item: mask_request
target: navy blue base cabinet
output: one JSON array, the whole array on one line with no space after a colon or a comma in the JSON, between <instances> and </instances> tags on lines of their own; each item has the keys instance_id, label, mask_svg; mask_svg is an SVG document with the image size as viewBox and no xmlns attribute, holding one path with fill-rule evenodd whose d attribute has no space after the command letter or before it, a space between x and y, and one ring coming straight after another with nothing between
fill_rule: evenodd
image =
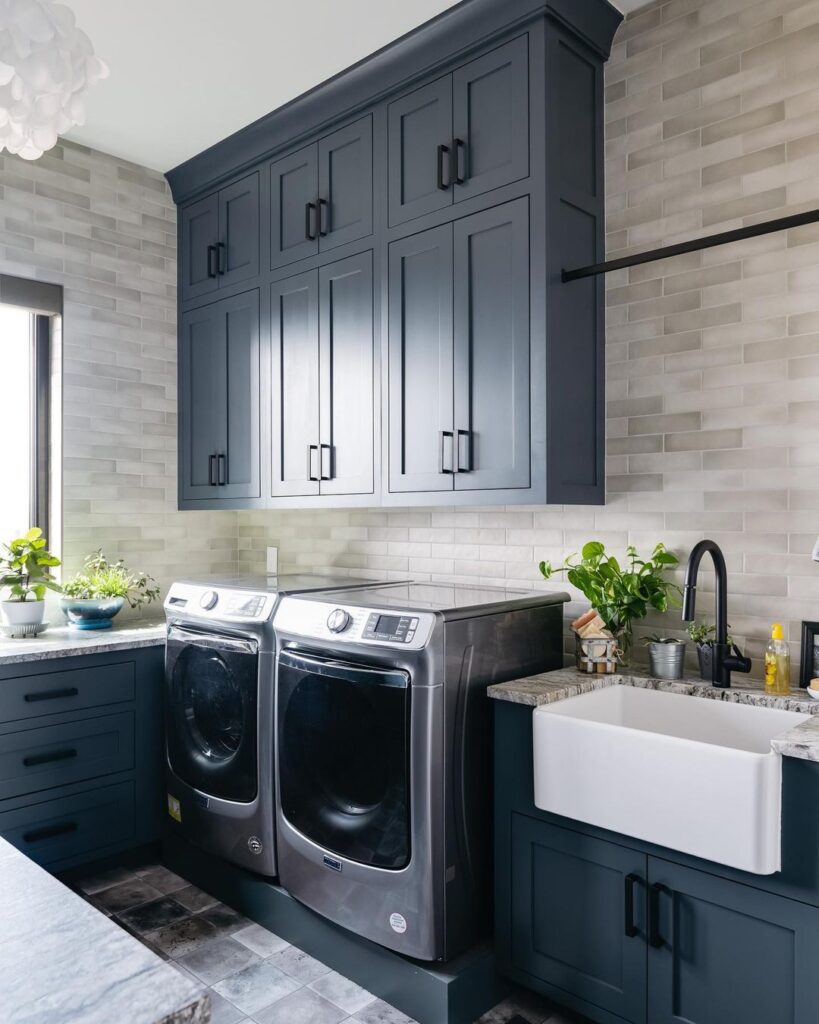
<instances>
[{"instance_id":1,"label":"navy blue base cabinet","mask_svg":"<svg viewBox=\"0 0 819 1024\"><path fill-rule=\"evenodd\" d=\"M495 702L496 869L496 959L499 972L602 1024L815 1024L819 1019L819 991L814 980L819 948L819 814L819 764L785 759L783 802L783 869L774 876L757 876L693 858L539 811L533 801L531 707Z\"/></svg>"},{"instance_id":2,"label":"navy blue base cabinet","mask_svg":"<svg viewBox=\"0 0 819 1024\"><path fill-rule=\"evenodd\" d=\"M561 503L604 503L604 299L602 278L562 283L562 269L595 262L604 256L603 69L621 15L605 0L465 0L365 60L166 174L179 208L179 505L183 509ZM252 360L225 366L222 319L234 302L249 311L251 294L260 304L235 330L239 355L248 346ZM357 284L332 268L358 267Z\"/></svg>"},{"instance_id":3,"label":"navy blue base cabinet","mask_svg":"<svg viewBox=\"0 0 819 1024\"><path fill-rule=\"evenodd\" d=\"M162 793L162 697L164 674L163 645L153 647L0 666L0 835L36 861L54 871L69 868L158 840L161 817Z\"/></svg>"}]
</instances>

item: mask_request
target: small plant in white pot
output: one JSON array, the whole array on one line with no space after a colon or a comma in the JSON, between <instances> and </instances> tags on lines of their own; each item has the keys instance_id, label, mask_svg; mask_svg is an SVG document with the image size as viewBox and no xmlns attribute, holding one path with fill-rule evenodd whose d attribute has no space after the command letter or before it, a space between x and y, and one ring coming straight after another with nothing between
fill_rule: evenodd
<instances>
[{"instance_id":1,"label":"small plant in white pot","mask_svg":"<svg viewBox=\"0 0 819 1024\"><path fill-rule=\"evenodd\" d=\"M61 591L60 587L50 570L61 563L47 548L47 542L40 528L33 527L24 535L2 545L0 549L0 591L6 595L0 603L5 622L12 628L35 627L43 623L45 605L44 601L46 590Z\"/></svg>"},{"instance_id":2,"label":"small plant in white pot","mask_svg":"<svg viewBox=\"0 0 819 1024\"><path fill-rule=\"evenodd\" d=\"M683 677L684 661L686 642L678 638L653 635L644 638L644 642L648 648L649 656L650 673L658 678L672 680L678 680Z\"/></svg>"},{"instance_id":3,"label":"small plant in white pot","mask_svg":"<svg viewBox=\"0 0 819 1024\"><path fill-rule=\"evenodd\" d=\"M145 573L131 571L122 559L113 563L99 550L86 559L84 569L64 584L61 606L70 624L76 628L84 630L110 628L114 617L121 609L126 601L132 609L152 602L159 597L160 591L154 579Z\"/></svg>"}]
</instances>

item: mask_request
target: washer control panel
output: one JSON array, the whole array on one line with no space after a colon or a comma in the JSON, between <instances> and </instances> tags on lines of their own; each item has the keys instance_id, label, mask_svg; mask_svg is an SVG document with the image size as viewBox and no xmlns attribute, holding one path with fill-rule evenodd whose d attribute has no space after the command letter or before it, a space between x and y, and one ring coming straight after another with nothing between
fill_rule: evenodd
<instances>
[{"instance_id":1,"label":"washer control panel","mask_svg":"<svg viewBox=\"0 0 819 1024\"><path fill-rule=\"evenodd\" d=\"M274 620L274 629L281 633L289 633L311 639L396 647L413 650L423 649L428 642L435 623L435 615L430 612L418 612L349 606L341 607L329 602L290 596L281 599Z\"/></svg>"},{"instance_id":2,"label":"washer control panel","mask_svg":"<svg viewBox=\"0 0 819 1024\"><path fill-rule=\"evenodd\" d=\"M165 607L168 614L181 615L187 614L200 618L242 622L263 622L270 618L276 599L275 595L235 590L231 588L216 588L176 581L172 586L165 601Z\"/></svg>"}]
</instances>

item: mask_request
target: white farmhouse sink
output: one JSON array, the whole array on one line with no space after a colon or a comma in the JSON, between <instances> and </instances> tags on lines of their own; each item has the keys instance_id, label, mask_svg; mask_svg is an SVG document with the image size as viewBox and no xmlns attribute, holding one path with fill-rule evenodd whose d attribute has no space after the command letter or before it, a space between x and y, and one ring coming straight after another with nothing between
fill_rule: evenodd
<instances>
[{"instance_id":1,"label":"white farmhouse sink","mask_svg":"<svg viewBox=\"0 0 819 1024\"><path fill-rule=\"evenodd\" d=\"M781 755L771 750L770 739L810 718L805 714L618 685L539 707L533 712L535 805L544 810L753 873L770 874L780 870Z\"/></svg>"}]
</instances>

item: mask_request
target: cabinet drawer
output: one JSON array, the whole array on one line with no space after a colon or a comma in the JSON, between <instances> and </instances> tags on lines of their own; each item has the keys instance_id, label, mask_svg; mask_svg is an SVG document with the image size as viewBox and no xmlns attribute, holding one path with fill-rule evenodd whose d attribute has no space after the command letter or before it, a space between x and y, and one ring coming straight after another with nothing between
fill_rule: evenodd
<instances>
[{"instance_id":1,"label":"cabinet drawer","mask_svg":"<svg viewBox=\"0 0 819 1024\"><path fill-rule=\"evenodd\" d=\"M66 669L11 678L0 682L0 723L7 723L62 712L79 710L134 700L135 694L135 670L133 661L121 661L76 669Z\"/></svg>"},{"instance_id":2,"label":"cabinet drawer","mask_svg":"<svg viewBox=\"0 0 819 1024\"><path fill-rule=\"evenodd\" d=\"M134 765L134 715L131 711L84 720L24 730L0 737L0 800L35 792L131 769Z\"/></svg>"},{"instance_id":3,"label":"cabinet drawer","mask_svg":"<svg viewBox=\"0 0 819 1024\"><path fill-rule=\"evenodd\" d=\"M38 863L46 865L102 848L120 844L133 838L135 830L135 802L133 782L125 782L8 811L0 811L0 835Z\"/></svg>"}]
</instances>

